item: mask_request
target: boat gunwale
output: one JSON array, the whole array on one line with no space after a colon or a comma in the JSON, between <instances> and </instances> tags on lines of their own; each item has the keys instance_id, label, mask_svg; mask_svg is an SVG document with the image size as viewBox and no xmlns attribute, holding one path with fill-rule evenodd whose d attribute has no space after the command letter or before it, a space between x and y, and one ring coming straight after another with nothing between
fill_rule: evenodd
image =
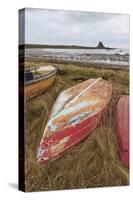
<instances>
[{"instance_id":1,"label":"boat gunwale","mask_svg":"<svg viewBox=\"0 0 133 200\"><path fill-rule=\"evenodd\" d=\"M55 67L54 71L51 72L47 75L45 75L39 78L31 80L32 81L25 81L25 86L36 83L37 82L47 79L51 77L57 73L57 68Z\"/></svg>"}]
</instances>

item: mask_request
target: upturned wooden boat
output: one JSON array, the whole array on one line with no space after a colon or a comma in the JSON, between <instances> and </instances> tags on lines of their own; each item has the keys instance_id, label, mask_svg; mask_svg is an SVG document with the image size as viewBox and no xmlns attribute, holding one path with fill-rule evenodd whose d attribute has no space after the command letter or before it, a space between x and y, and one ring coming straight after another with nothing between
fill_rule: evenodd
<instances>
[{"instance_id":1,"label":"upturned wooden boat","mask_svg":"<svg viewBox=\"0 0 133 200\"><path fill-rule=\"evenodd\" d=\"M96 79L90 79L68 89L60 93L54 105L49 119L44 131L44 133L38 149L37 158L38 163L42 163L44 164L51 160L53 160L60 156L64 151L77 144L93 131L99 123L103 112L111 98L112 91L112 87L111 83L100 78Z\"/></svg>"},{"instance_id":2,"label":"upturned wooden boat","mask_svg":"<svg viewBox=\"0 0 133 200\"><path fill-rule=\"evenodd\" d=\"M54 66L42 66L39 68L27 70L25 72L25 89L24 94L26 98L27 99L31 98L41 93L50 87L53 83L55 79L57 70Z\"/></svg>"},{"instance_id":3,"label":"upturned wooden boat","mask_svg":"<svg viewBox=\"0 0 133 200\"><path fill-rule=\"evenodd\" d=\"M125 96L121 96L117 104L116 117L116 123L117 139L119 145L120 157L120 158L123 164L127 167L129 167L129 96L127 95L123 95Z\"/></svg>"}]
</instances>

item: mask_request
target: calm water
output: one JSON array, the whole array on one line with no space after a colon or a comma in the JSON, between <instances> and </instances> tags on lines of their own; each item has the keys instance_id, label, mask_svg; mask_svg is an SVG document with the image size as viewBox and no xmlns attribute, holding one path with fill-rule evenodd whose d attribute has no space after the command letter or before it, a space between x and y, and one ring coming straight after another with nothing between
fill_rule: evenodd
<instances>
[{"instance_id":1,"label":"calm water","mask_svg":"<svg viewBox=\"0 0 133 200\"><path fill-rule=\"evenodd\" d=\"M25 53L26 58L37 58L61 60L68 61L84 62L91 63L100 63L114 65L122 65L120 66L127 65L128 67L129 63L129 50L127 49L116 49L112 50L100 49L54 49L46 48L48 49L38 48L27 48L25 52L26 54Z\"/></svg>"}]
</instances>

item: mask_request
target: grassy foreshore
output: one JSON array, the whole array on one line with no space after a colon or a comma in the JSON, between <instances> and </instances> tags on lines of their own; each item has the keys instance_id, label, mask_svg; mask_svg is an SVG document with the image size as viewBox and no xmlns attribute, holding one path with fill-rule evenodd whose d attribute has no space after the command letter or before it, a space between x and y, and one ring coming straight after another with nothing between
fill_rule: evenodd
<instances>
[{"instance_id":1,"label":"grassy foreshore","mask_svg":"<svg viewBox=\"0 0 133 200\"><path fill-rule=\"evenodd\" d=\"M26 65L27 67L38 66L38 64L42 64L43 65L45 63L50 63L54 65L55 65L55 63L59 65L70 65L84 67L91 68L93 67L95 69L102 69L100 68L105 69L103 68L107 69L126 70L128 71L129 70L129 66L127 65L119 66L121 65L117 65L107 64L109 65L102 63L89 63L85 61L75 61L73 60L69 61L61 59L60 60L58 59L51 59L41 58L43 59L37 58L27 58L27 63L31 63L28 65Z\"/></svg>"},{"instance_id":2,"label":"grassy foreshore","mask_svg":"<svg viewBox=\"0 0 133 200\"><path fill-rule=\"evenodd\" d=\"M129 72L124 70L118 70L101 68L95 68L94 66L86 67L75 64L54 64L58 69L57 77L52 87L42 94L26 102L26 117L25 146L26 150L25 154L26 158L25 163L25 181L26 191L62 189L85 188L95 187L112 186L128 185L129 181L129 171L124 167L119 159L119 153L116 140L115 127L115 110L117 101L120 95L129 94ZM111 81L113 86L113 92L111 101L107 111L106 111L100 124L88 138L70 150L64 153L62 157L52 162L45 166L40 166L36 161L36 152L40 141L49 115L53 104L56 98L60 92L69 87L90 78L97 78L99 77ZM35 67L49 63L37 62L26 62L26 68Z\"/></svg>"}]
</instances>

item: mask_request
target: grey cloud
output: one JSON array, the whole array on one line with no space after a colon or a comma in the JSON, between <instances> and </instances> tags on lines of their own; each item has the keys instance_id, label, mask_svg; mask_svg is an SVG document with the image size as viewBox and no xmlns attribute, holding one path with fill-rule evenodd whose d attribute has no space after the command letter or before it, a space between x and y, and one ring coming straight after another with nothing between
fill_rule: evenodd
<instances>
[{"instance_id":1,"label":"grey cloud","mask_svg":"<svg viewBox=\"0 0 133 200\"><path fill-rule=\"evenodd\" d=\"M26 43L54 44L63 44L70 45L72 44L89 46L88 45L94 46L101 40L108 46L115 47L117 44L117 47L128 47L129 43L129 15L116 14L96 13L89 12L73 11L40 9L32 9L28 8L30 9L26 9Z\"/></svg>"}]
</instances>

